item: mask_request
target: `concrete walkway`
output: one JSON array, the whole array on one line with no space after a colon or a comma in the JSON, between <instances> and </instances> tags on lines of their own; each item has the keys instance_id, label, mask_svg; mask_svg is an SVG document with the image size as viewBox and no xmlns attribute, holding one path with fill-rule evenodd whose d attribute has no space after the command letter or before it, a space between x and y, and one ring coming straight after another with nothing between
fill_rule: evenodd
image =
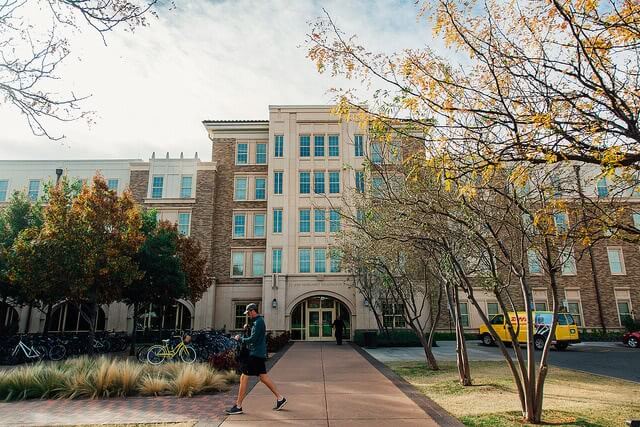
<instances>
[{"instance_id":1,"label":"concrete walkway","mask_svg":"<svg viewBox=\"0 0 640 427\"><path fill-rule=\"evenodd\" d=\"M257 384L243 401L244 415L229 416L222 426L274 426L289 425L322 426L420 426L425 427L438 425L428 414L350 345L337 346L333 343L295 343L269 372L283 395L287 397L288 403L282 411L272 411L276 399L263 384Z\"/></svg>"}]
</instances>

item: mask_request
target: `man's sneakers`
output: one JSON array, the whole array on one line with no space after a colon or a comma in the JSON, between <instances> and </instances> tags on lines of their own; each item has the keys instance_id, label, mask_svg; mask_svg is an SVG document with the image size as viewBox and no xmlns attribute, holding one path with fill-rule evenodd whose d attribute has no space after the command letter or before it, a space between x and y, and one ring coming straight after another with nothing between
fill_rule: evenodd
<instances>
[{"instance_id":1,"label":"man's sneakers","mask_svg":"<svg viewBox=\"0 0 640 427\"><path fill-rule=\"evenodd\" d=\"M238 408L237 405L235 405L231 408L226 410L226 413L229 415L236 415L243 414L243 412L242 408Z\"/></svg>"},{"instance_id":2,"label":"man's sneakers","mask_svg":"<svg viewBox=\"0 0 640 427\"><path fill-rule=\"evenodd\" d=\"M287 402L286 398L284 397L283 396L281 400L277 400L276 403L275 407L273 409L277 411L281 410L285 405Z\"/></svg>"}]
</instances>

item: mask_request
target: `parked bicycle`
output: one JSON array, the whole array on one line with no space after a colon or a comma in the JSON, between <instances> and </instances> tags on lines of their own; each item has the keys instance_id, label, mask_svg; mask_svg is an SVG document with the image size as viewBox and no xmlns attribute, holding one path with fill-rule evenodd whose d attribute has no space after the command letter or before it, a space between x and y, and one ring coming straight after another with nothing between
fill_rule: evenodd
<instances>
[{"instance_id":1,"label":"parked bicycle","mask_svg":"<svg viewBox=\"0 0 640 427\"><path fill-rule=\"evenodd\" d=\"M169 360L176 360L178 357L182 362L191 364L195 362L197 358L197 354L195 349L188 343L192 340L190 335L184 334L173 338L180 338L179 342L172 348L170 344L171 340L169 339L163 339L161 345L154 345L150 347L147 353L147 361L155 366Z\"/></svg>"}]
</instances>

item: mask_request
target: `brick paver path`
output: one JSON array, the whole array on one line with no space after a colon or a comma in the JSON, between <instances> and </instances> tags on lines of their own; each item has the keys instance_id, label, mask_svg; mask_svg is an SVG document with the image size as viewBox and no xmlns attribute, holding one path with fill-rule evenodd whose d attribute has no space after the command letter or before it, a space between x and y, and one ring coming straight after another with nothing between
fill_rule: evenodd
<instances>
[{"instance_id":1,"label":"brick paver path","mask_svg":"<svg viewBox=\"0 0 640 427\"><path fill-rule=\"evenodd\" d=\"M288 400L287 406L280 412L271 410L276 400L264 385L258 384L248 395L243 404L244 414L230 417L223 423L222 427L241 426L280 426L284 425L319 426L392 426L396 427L415 426L428 427L437 425L430 416L354 349L349 345L337 346L333 343L295 343L268 373Z\"/></svg>"}]
</instances>

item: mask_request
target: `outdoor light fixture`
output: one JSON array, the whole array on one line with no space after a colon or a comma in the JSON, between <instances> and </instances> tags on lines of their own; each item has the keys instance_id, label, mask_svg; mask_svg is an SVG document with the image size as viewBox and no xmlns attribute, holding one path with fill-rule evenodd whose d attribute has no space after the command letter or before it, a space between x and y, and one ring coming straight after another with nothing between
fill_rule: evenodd
<instances>
[{"instance_id":1,"label":"outdoor light fixture","mask_svg":"<svg viewBox=\"0 0 640 427\"><path fill-rule=\"evenodd\" d=\"M369 306L369 301L366 299L364 299L364 306L367 307Z\"/></svg>"},{"instance_id":2,"label":"outdoor light fixture","mask_svg":"<svg viewBox=\"0 0 640 427\"><path fill-rule=\"evenodd\" d=\"M277 300L274 298L272 301L272 308L276 309L278 305Z\"/></svg>"}]
</instances>

